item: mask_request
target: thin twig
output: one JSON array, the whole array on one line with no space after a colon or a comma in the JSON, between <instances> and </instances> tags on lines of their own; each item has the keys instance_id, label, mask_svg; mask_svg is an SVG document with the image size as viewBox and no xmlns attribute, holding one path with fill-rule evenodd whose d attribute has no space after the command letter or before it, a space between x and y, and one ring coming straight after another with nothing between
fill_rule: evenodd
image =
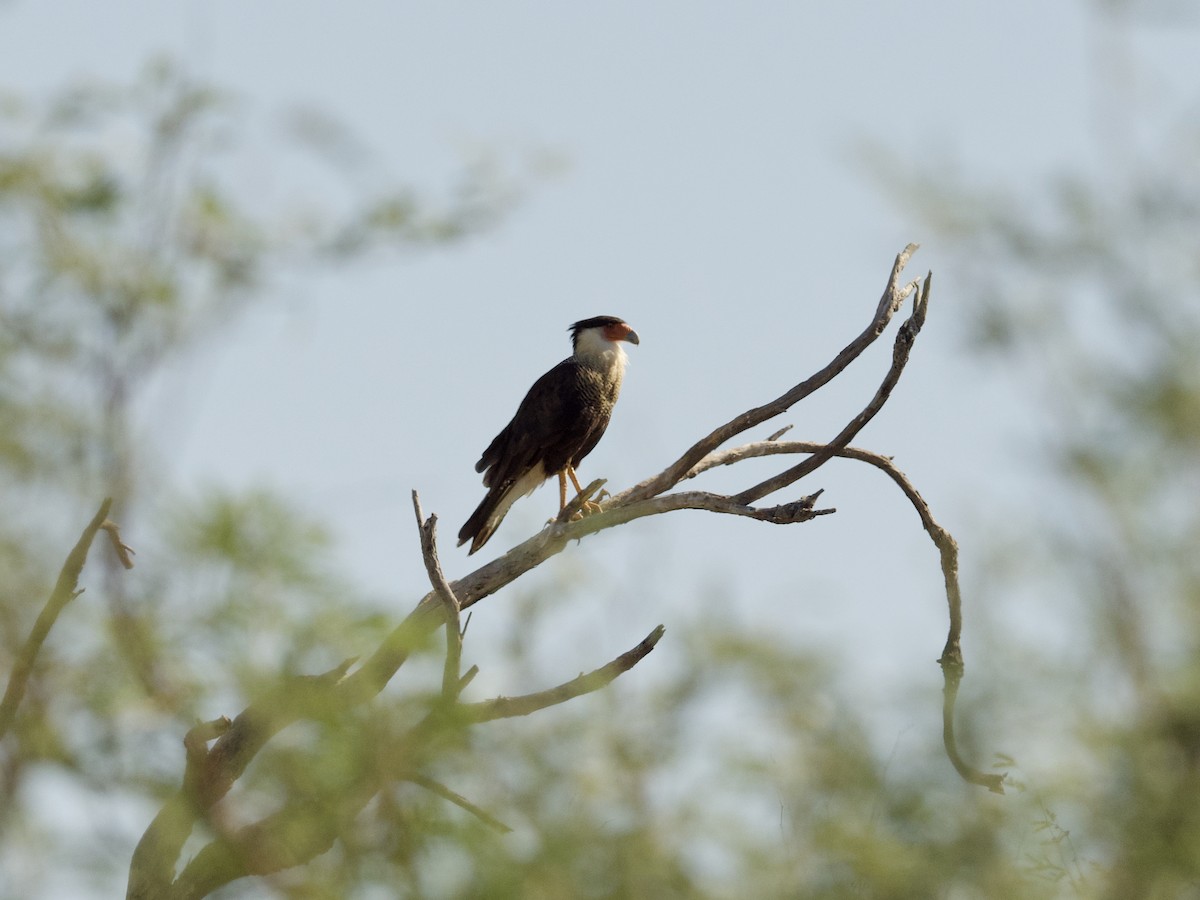
<instances>
[{"instance_id":1,"label":"thin twig","mask_svg":"<svg viewBox=\"0 0 1200 900\"><path fill-rule=\"evenodd\" d=\"M665 632L664 626L659 625L637 645L602 667L550 689L517 697L501 697L482 702L462 705L461 712L465 721L475 723L526 715L602 688L630 669L651 652Z\"/></svg>"},{"instance_id":2,"label":"thin twig","mask_svg":"<svg viewBox=\"0 0 1200 900\"><path fill-rule=\"evenodd\" d=\"M824 367L771 402L743 413L716 429L696 443L664 471L611 498L606 505L613 506L634 502L659 494L677 484L698 461L736 435L781 414L831 381L856 359L878 338L908 296L919 287L917 282L902 283L901 274L918 245L914 243L908 245L896 258L874 316L868 326Z\"/></svg>"},{"instance_id":3,"label":"thin twig","mask_svg":"<svg viewBox=\"0 0 1200 900\"><path fill-rule=\"evenodd\" d=\"M501 833L511 833L513 829L504 823L464 797L441 783L419 773L410 773L404 777L412 783L418 785L469 812L490 827Z\"/></svg>"},{"instance_id":4,"label":"thin twig","mask_svg":"<svg viewBox=\"0 0 1200 900\"><path fill-rule=\"evenodd\" d=\"M739 493L734 499L741 503L750 504L810 474L834 456L839 448L846 446L884 406L898 382L909 357L914 342L924 323L927 310L931 278L931 273L925 279L923 288L918 288L913 303L913 311L898 331L894 344L892 365L873 398L863 410L850 421L834 439L804 462Z\"/></svg>"},{"instance_id":5,"label":"thin twig","mask_svg":"<svg viewBox=\"0 0 1200 900\"><path fill-rule=\"evenodd\" d=\"M767 441L776 441L789 431L794 427L792 424L787 424L770 435L767 439Z\"/></svg>"},{"instance_id":6,"label":"thin twig","mask_svg":"<svg viewBox=\"0 0 1200 900\"><path fill-rule=\"evenodd\" d=\"M477 665L472 665L461 678L457 687L457 695L461 695L462 691L468 686L479 673L479 669Z\"/></svg>"},{"instance_id":7,"label":"thin twig","mask_svg":"<svg viewBox=\"0 0 1200 900\"><path fill-rule=\"evenodd\" d=\"M460 615L461 607L446 579L440 565L436 547L436 515L431 514L426 521L423 516L417 491L412 490L412 499L420 535L420 543L424 562L431 585L442 602L446 612L446 656L443 672L443 697L449 700L456 700L460 687L460 675L463 634Z\"/></svg>"},{"instance_id":8,"label":"thin twig","mask_svg":"<svg viewBox=\"0 0 1200 900\"><path fill-rule=\"evenodd\" d=\"M28 637L18 653L3 697L0 701L0 739L6 734L14 721L17 710L23 698L38 655L49 633L63 609L82 592L77 585L90 548L97 533L106 519L112 504L112 498L106 498L93 518L85 528L64 562L54 588L37 618Z\"/></svg>"}]
</instances>

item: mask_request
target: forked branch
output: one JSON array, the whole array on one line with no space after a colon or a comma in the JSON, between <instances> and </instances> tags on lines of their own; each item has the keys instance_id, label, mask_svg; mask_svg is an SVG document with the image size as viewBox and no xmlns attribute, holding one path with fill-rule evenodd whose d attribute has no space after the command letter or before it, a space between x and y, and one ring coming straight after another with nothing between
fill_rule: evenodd
<instances>
[{"instance_id":1,"label":"forked branch","mask_svg":"<svg viewBox=\"0 0 1200 900\"><path fill-rule=\"evenodd\" d=\"M772 401L738 415L700 439L663 471L600 503L600 512L575 519L585 499L596 494L604 482L592 482L555 521L537 534L459 580L448 582L437 559L435 517L424 518L415 491L413 499L431 591L354 672L346 674L353 661L301 685L294 678L282 693L251 705L231 722L203 733L206 741L189 745L187 775L179 796L167 804L143 839L131 873L130 896L198 897L236 878L299 864L327 848L375 794L397 780L415 781L494 825L499 821L421 772L423 763L434 756L447 727L460 729L494 719L526 715L603 687L649 654L664 633L661 625L636 646L602 667L552 688L523 696L463 704L457 698L476 670L461 676L462 612L563 550L572 541L644 517L685 509L703 510L779 524L800 524L835 511L815 506L821 490L771 506L754 506L760 499L792 485L837 456L866 462L886 472L910 499L940 553L950 615L950 630L941 660L946 686L944 730L947 752L964 779L1001 791L1001 776L987 776L966 765L958 755L953 736L954 701L963 670L956 543L932 518L927 504L889 459L848 445L886 404L904 369L927 312L932 278L905 280L903 271L917 245L909 245L897 257L870 323L825 366ZM303 845L281 846L280 837L294 830L296 818L310 812L315 798L292 797L275 813L210 843L194 857L177 879L171 877L182 844L198 818L227 793L259 750L281 729L300 719L324 721L332 709L345 713L371 701L436 628L445 626L447 635L442 693L422 722L404 734L385 766L330 801L337 807L312 830ZM872 398L829 442L780 442L784 428L765 441L721 451L728 440L785 412L839 375L881 335L905 301L912 298L912 312L897 332L890 367ZM807 459L733 495L671 489L717 465L731 465L751 457L783 454L807 454Z\"/></svg>"},{"instance_id":2,"label":"forked branch","mask_svg":"<svg viewBox=\"0 0 1200 900\"><path fill-rule=\"evenodd\" d=\"M691 447L664 471L616 496L610 501L615 506L657 495L677 484L697 462L735 436L783 413L830 382L860 356L884 331L894 315L913 292L919 290L919 281L903 281L903 270L920 245L908 244L897 256L874 316L865 329L839 352L827 365L771 402L745 412L715 429Z\"/></svg>"}]
</instances>

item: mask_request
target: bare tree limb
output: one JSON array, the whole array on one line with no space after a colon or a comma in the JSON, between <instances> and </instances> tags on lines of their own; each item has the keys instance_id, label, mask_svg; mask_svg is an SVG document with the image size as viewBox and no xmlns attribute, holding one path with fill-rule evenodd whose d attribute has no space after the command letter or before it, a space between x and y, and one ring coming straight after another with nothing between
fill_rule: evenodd
<instances>
[{"instance_id":1,"label":"bare tree limb","mask_svg":"<svg viewBox=\"0 0 1200 900\"><path fill-rule=\"evenodd\" d=\"M436 515L432 515L426 520L423 515L417 491L412 490L412 500L419 530L422 554L427 573L434 591L442 601L446 614L446 656L443 673L443 698L452 701L456 699L460 690L460 676L463 633L460 616L460 604L446 580L439 561L436 546Z\"/></svg>"},{"instance_id":2,"label":"bare tree limb","mask_svg":"<svg viewBox=\"0 0 1200 900\"><path fill-rule=\"evenodd\" d=\"M781 414L831 381L881 335L906 298L919 287L917 282L902 283L902 271L919 246L913 242L897 255L886 286L873 318L867 327L823 368L782 395L769 403L745 412L719 427L695 444L664 471L615 496L609 501L609 505L621 505L657 495L678 483L689 469L710 452L735 436Z\"/></svg>"},{"instance_id":3,"label":"bare tree limb","mask_svg":"<svg viewBox=\"0 0 1200 900\"><path fill-rule=\"evenodd\" d=\"M76 587L96 533L102 528L112 504L112 498L106 498L93 518L85 528L76 544L66 558L54 587L17 656L3 697L0 701L0 739L6 734L14 721L17 710L23 698L38 655L50 631L64 608L83 592Z\"/></svg>"},{"instance_id":4,"label":"bare tree limb","mask_svg":"<svg viewBox=\"0 0 1200 900\"><path fill-rule=\"evenodd\" d=\"M657 496L677 484L697 463L731 437L776 416L829 382L855 360L885 329L906 298L923 289L919 281L903 282L902 272L918 245L910 243L896 258L872 322L825 367L772 402L743 413L700 440L666 470L604 501L601 512L575 521L558 521L461 579L449 584L463 610L498 590L562 550L572 540L645 516L685 508L705 509L767 519L778 513L782 520L799 511L785 504L761 515L735 511L736 507L752 509L742 496L717 500L718 495L693 493L677 499ZM344 691L358 703L379 692L429 631L441 624L441 600L431 591L364 663L362 667L347 677ZM923 322L926 298L922 299L920 312L913 311L906 339L898 338L894 356L908 346ZM874 414L875 401L842 432L851 436ZM876 397L881 404L890 391L891 372ZM663 499L661 504L646 504L650 498ZM820 510L812 514L826 514L833 510ZM803 475L792 474L792 482Z\"/></svg>"},{"instance_id":5,"label":"bare tree limb","mask_svg":"<svg viewBox=\"0 0 1200 900\"><path fill-rule=\"evenodd\" d=\"M452 583L445 578L436 550L436 516L424 517L416 491L412 498L431 590L352 674L349 662L324 676L286 681L268 697L256 700L221 731L210 751L206 740L189 745L188 772L175 809L168 803L159 815L171 821L160 829L157 818L143 839L162 856L138 871L151 873L141 884L169 888L164 897L197 897L246 874L267 874L305 861L327 848L388 780L405 779L421 784L488 821L487 814L419 772L449 734L479 722L529 714L603 687L649 654L664 632L660 625L639 644L601 668L550 689L514 698L501 697L481 703L459 704L456 699L477 670L461 675L462 612L585 536L641 518L681 509L698 509L779 524L802 523L835 510L815 508L821 491L771 507L755 507L754 502L799 480L835 456L861 460L884 470L905 492L941 554L951 626L941 661L945 678L944 733L947 753L963 778L999 791L1001 776L986 776L962 762L953 739L954 704L963 669L960 644L962 620L955 541L933 518L926 503L888 458L847 445L887 402L902 373L926 316L931 280L905 282L901 275L917 245L911 244L896 257L884 293L868 326L823 368L771 402L741 414L702 438L663 471L600 504L600 512L581 516L593 496L603 496L601 479L589 484L547 527L502 555ZM388 763L330 798L292 798L273 814L234 832L224 832L195 856L172 883L170 877L182 843L193 826L227 792L261 748L282 728L300 718L320 720L372 700L410 656L442 625L448 630L441 703L389 750ZM789 426L775 432L767 441L722 451L717 449L732 437L782 413L836 377L876 341L907 298L913 297L913 311L896 334L891 367L870 402L828 443L780 441ZM765 481L730 496L702 491L665 492L715 466L777 453L806 453L810 458ZM316 802L334 807L296 842L288 839ZM154 889L135 894L132 870L130 896L158 896ZM113 529L114 546L124 547Z\"/></svg>"},{"instance_id":6,"label":"bare tree limb","mask_svg":"<svg viewBox=\"0 0 1200 900\"><path fill-rule=\"evenodd\" d=\"M207 755L196 785L197 802L201 809L206 809L225 795L266 742L286 726L300 719L322 720L328 718L343 708L338 688L355 659L349 659L327 672L317 675L295 675L282 680L275 688L252 703L235 718L227 732L221 735Z\"/></svg>"},{"instance_id":7,"label":"bare tree limb","mask_svg":"<svg viewBox=\"0 0 1200 900\"><path fill-rule=\"evenodd\" d=\"M606 479L595 479L575 495L559 513L554 521L561 523L569 522L577 519L591 502L593 496L604 496L603 487L606 483Z\"/></svg>"},{"instance_id":8,"label":"bare tree limb","mask_svg":"<svg viewBox=\"0 0 1200 900\"><path fill-rule=\"evenodd\" d=\"M414 774L457 729L498 718L528 714L598 689L630 669L650 652L665 631L660 625L642 642L603 667L550 690L515 698L499 698L485 703L434 707L422 721L389 745L385 764L329 797L293 797L282 808L252 824L225 835L203 847L183 869L171 890L161 896L191 900L201 897L234 880L250 875L266 875L303 863L328 849L374 796L391 780L410 780L428 787L436 782L421 783ZM450 800L487 819L492 818L456 794ZM321 814L314 818L313 809L321 809Z\"/></svg>"},{"instance_id":9,"label":"bare tree limb","mask_svg":"<svg viewBox=\"0 0 1200 900\"><path fill-rule=\"evenodd\" d=\"M550 689L518 697L501 697L478 703L463 705L461 714L467 721L475 723L527 715L602 688L630 669L651 652L666 631L660 624L637 645L602 667Z\"/></svg>"},{"instance_id":10,"label":"bare tree limb","mask_svg":"<svg viewBox=\"0 0 1200 900\"><path fill-rule=\"evenodd\" d=\"M1004 774L986 773L967 764L959 753L954 733L954 716L958 689L964 673L964 664L961 650L962 604L958 572L958 546L952 535L935 520L928 504L906 476L889 457L862 449L845 446L834 448L830 454L867 463L885 472L900 488L918 513L923 526L938 550L948 606L949 628L946 642L938 663L942 667L944 679L943 735L946 752L954 767L965 780L983 786L996 793L1003 793ZM733 464L748 458L789 453L804 453L816 456L830 451L830 445L810 442L786 442L774 440L769 440L711 453L690 470L684 478L693 478L714 467Z\"/></svg>"},{"instance_id":11,"label":"bare tree limb","mask_svg":"<svg viewBox=\"0 0 1200 900\"><path fill-rule=\"evenodd\" d=\"M912 313L897 332L893 352L893 363L879 388L867 407L851 420L831 442L804 462L740 493L735 498L738 502L748 504L791 484L814 471L835 455L838 449L847 445L883 407L897 383L909 358L912 346L925 321L932 274L926 276L923 288L917 288Z\"/></svg>"}]
</instances>

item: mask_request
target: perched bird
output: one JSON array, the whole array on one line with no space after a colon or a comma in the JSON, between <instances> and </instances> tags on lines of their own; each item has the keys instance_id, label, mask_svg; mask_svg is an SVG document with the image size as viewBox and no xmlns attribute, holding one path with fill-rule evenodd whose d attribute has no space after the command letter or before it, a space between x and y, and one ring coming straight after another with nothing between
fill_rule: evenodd
<instances>
[{"instance_id":1,"label":"perched bird","mask_svg":"<svg viewBox=\"0 0 1200 900\"><path fill-rule=\"evenodd\" d=\"M514 502L556 475L559 481L560 512L566 505L566 481L569 476L577 492L582 490L575 469L604 435L621 386L627 358L621 342L639 343L638 335L626 322L613 316L599 316L575 322L570 328L574 353L535 381L511 420L484 451L474 469L482 473L487 495L459 532L459 546L471 540L470 555L479 550L491 537Z\"/></svg>"}]
</instances>

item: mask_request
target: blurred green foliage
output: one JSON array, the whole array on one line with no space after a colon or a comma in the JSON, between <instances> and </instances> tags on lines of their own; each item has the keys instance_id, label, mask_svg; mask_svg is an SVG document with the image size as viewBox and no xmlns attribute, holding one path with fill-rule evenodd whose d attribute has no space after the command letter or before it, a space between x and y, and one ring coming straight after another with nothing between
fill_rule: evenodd
<instances>
[{"instance_id":1,"label":"blurred green foliage","mask_svg":"<svg viewBox=\"0 0 1200 900\"><path fill-rule=\"evenodd\" d=\"M1026 771L1046 810L1040 833L1061 835L1076 865L1042 869L1079 897L1200 897L1200 631L1200 451L1200 237L1200 137L1193 120L1163 121L1153 104L1130 106L1106 95L1099 77L1104 137L1091 168L1051 173L1032 184L983 187L973 178L913 168L883 154L874 157L878 172L906 210L917 211L953 250L953 278L971 289L963 300L965 332L982 368L1001 376L1026 406L1031 443L1023 449L1032 488L1019 507L994 509L994 562L976 600L984 608L1019 608L1018 598L1028 598L1045 640L1032 667L1029 646L988 648L994 659L1009 657L1027 673L1010 679L1010 713L991 707L1017 733L1034 721L1054 734L1028 738L1041 759L1035 774ZM1121 62L1143 89L1155 79L1126 56ZM1132 55L1132 35L1123 32L1117 45Z\"/></svg>"},{"instance_id":2,"label":"blurred green foliage","mask_svg":"<svg viewBox=\"0 0 1200 900\"><path fill-rule=\"evenodd\" d=\"M1008 796L996 797L955 781L933 730L891 755L837 674L845 664L705 609L669 630L673 662L629 673L605 691L537 715L448 732L420 768L514 827L507 836L406 780L373 786L406 752L396 739L428 713L438 682L436 651L400 670L396 683L364 710L337 710L281 732L225 801L238 824L296 803L310 810L292 821L297 846L336 820L340 839L309 864L221 890L219 896L540 898L927 897L1200 897L1200 590L1197 433L1200 429L1200 195L1195 144L1172 132L1157 155L1092 177L1053 174L1027 192L991 190L894 165L887 178L952 253L975 350L1023 378L1038 441L1028 452L1054 502L1043 509L996 510L997 562L968 598L968 614L1018 593L1033 596L1072 638L1060 656L1008 634L978 637L974 656L992 660L966 681L963 734L979 746L1030 746L1029 759L995 761L1015 773ZM119 890L134 842L182 776L181 736L197 719L235 713L290 674L318 672L372 649L394 623L361 601L350 577L331 569L328 535L285 499L263 491L186 493L157 479L151 446L133 433L131 409L149 372L263 297L263 279L296 260L341 261L385 244L441 241L489 226L511 198L486 187L494 176L468 171L451 207L436 211L408 187L352 197L339 217L253 215L223 179L222 156L240 136L236 101L160 63L135 85L74 88L45 103L5 99L0 174L0 477L11 514L0 522L0 669L6 673L68 547L102 495L116 494L120 519L154 516L158 546L140 548L136 580L94 550L85 595L68 608L44 650L14 728L0 746L0 897L101 896ZM295 121L295 135L336 168L366 151L324 117L310 112ZM538 662L538 643L522 628L505 637L513 680L534 690L563 679ZM521 597L523 621L535 621L553 598ZM343 821L347 798L365 790L374 799Z\"/></svg>"},{"instance_id":3,"label":"blurred green foliage","mask_svg":"<svg viewBox=\"0 0 1200 900\"><path fill-rule=\"evenodd\" d=\"M43 99L6 95L0 108L0 477L8 511L0 526L0 669L7 675L71 543L104 496L116 497L113 517L139 536L137 577L127 576L104 546L94 548L84 582L90 590L63 614L42 653L16 722L0 749L0 896L29 897L119 885L147 808L180 783L182 735L197 718L235 712L286 673L319 671L370 648L390 626L329 563L329 536L294 505L264 490L180 492L160 477L152 435L139 433L138 404L159 369L233 323L239 313L268 296L269 281L291 266L344 264L374 252L445 242L489 227L505 214L515 195L512 183L483 162L468 163L447 200L347 175L326 148L354 138L329 118L306 131L293 126L283 153L327 166L331 208L265 203L236 182L236 154L247 127L238 98L198 83L168 61L156 61L131 85L88 82Z\"/></svg>"}]
</instances>

